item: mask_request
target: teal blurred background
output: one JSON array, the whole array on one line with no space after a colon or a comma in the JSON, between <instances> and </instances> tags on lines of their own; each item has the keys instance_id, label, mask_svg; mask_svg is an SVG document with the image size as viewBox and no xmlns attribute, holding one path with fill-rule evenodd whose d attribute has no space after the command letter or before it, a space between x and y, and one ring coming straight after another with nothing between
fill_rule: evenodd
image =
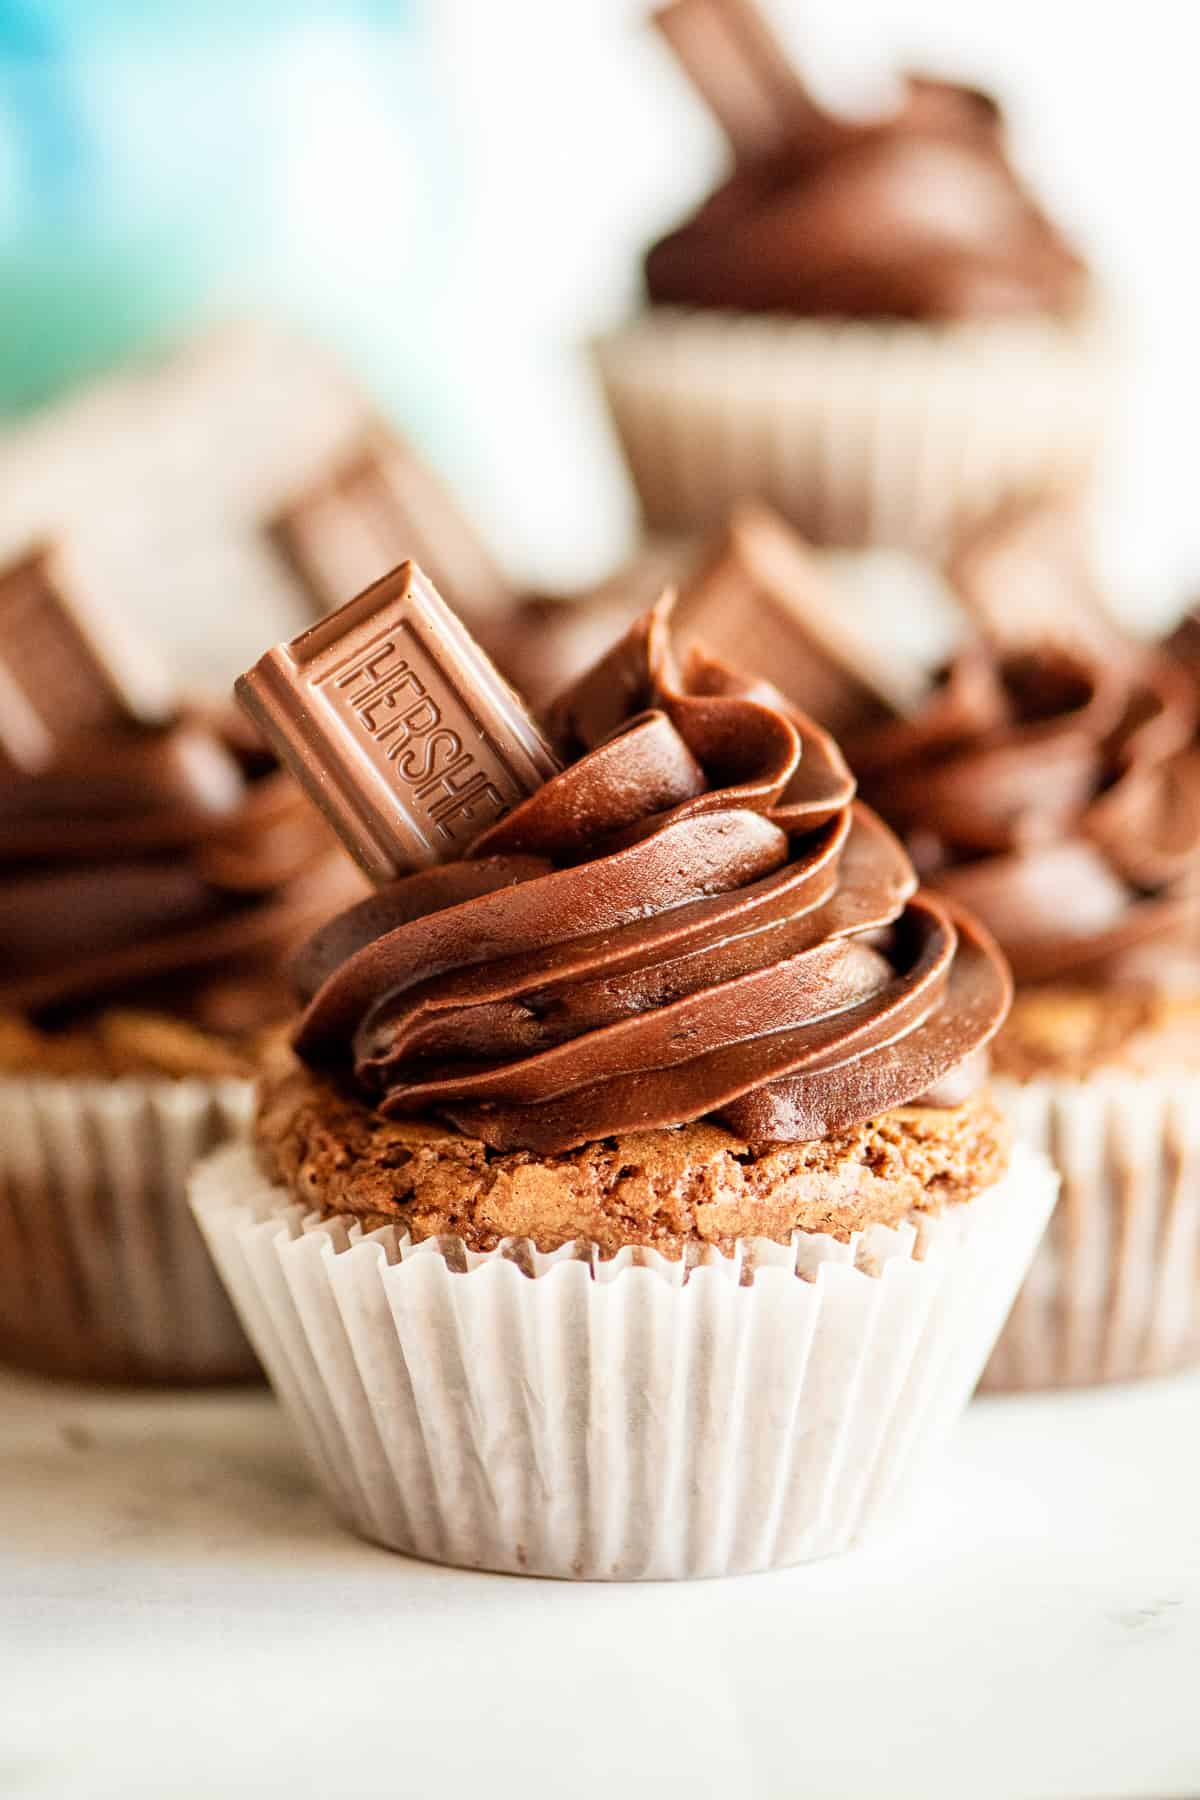
<instances>
[{"instance_id":1,"label":"teal blurred background","mask_svg":"<svg viewBox=\"0 0 1200 1800\"><path fill-rule=\"evenodd\" d=\"M430 69L428 36L417 0L41 0L0 0L0 410L18 413L134 351L153 350L213 314L264 308L304 324L343 352L386 404L431 417L439 271L455 211L455 165Z\"/></svg>"},{"instance_id":2,"label":"teal blurred background","mask_svg":"<svg viewBox=\"0 0 1200 1800\"><path fill-rule=\"evenodd\" d=\"M550 588L600 576L630 545L635 515L581 346L637 302L640 249L703 192L724 161L719 135L643 21L651 0L0 0L0 427L85 376L180 339L194 323L247 314L296 320L342 355L375 402L442 468L514 574ZM1177 0L1144 0L1136 15L1091 8L1082 49L1080 6L1021 0L992 9L938 0L762 0L817 82L914 63L992 85L1009 105L1020 151L1040 191L1095 258L1124 314L1136 356L1127 427L1116 446L1098 522L1115 579L1149 620L1170 607L1200 576L1200 521L1192 481L1200 249L1184 200L1196 76Z\"/></svg>"}]
</instances>

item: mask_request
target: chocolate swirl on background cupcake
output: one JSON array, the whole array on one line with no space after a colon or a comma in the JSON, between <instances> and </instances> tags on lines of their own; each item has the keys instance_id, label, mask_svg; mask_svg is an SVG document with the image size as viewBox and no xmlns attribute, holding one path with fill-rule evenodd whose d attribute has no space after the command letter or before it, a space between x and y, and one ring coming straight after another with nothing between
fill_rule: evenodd
<instances>
[{"instance_id":1,"label":"chocolate swirl on background cupcake","mask_svg":"<svg viewBox=\"0 0 1200 1800\"><path fill-rule=\"evenodd\" d=\"M753 686L696 652L681 682L671 663L665 606L646 617L556 705L551 722L568 766L473 844L466 858L394 882L323 928L302 955L299 974L308 1004L295 1043L307 1061L340 1068L385 1115L437 1115L495 1148L549 1153L622 1132L715 1119L750 1144L817 1138L921 1097L957 1104L982 1075L980 1052L1002 1022L1010 997L1008 973L988 936L953 904L921 891L903 849L872 812L854 803L854 783L833 742L765 685Z\"/></svg>"},{"instance_id":2,"label":"chocolate swirl on background cupcake","mask_svg":"<svg viewBox=\"0 0 1200 1800\"><path fill-rule=\"evenodd\" d=\"M998 107L973 87L919 77L901 78L889 113L868 120L832 116L808 90L803 71L753 0L670 0L653 15L689 79L729 140L733 170L707 200L650 248L643 261L645 304L596 340L596 364L647 527L672 536L709 529L748 495L771 505L817 544L903 546L942 560L961 534L1016 497L1090 482L1112 424L1120 333L1103 288L1012 166Z\"/></svg>"},{"instance_id":3,"label":"chocolate swirl on background cupcake","mask_svg":"<svg viewBox=\"0 0 1200 1800\"><path fill-rule=\"evenodd\" d=\"M319 818L234 710L195 707L162 728L108 729L68 740L45 769L31 773L9 769L0 785L0 1009L55 1026L83 1021L97 1009L117 1004L182 1017L206 1030L238 1037L284 1015L291 999L281 964L318 922L362 887Z\"/></svg>"},{"instance_id":4,"label":"chocolate swirl on background cupcake","mask_svg":"<svg viewBox=\"0 0 1200 1800\"><path fill-rule=\"evenodd\" d=\"M651 247L644 264L648 294L655 303L799 314L944 321L1035 314L1070 316L1084 303L1089 282L1085 265L1023 186L1007 157L1000 111L990 97L968 86L911 76L893 114L867 123L850 122L804 107L792 135L764 154L743 162L692 218Z\"/></svg>"},{"instance_id":5,"label":"chocolate swirl on background cupcake","mask_svg":"<svg viewBox=\"0 0 1200 1800\"><path fill-rule=\"evenodd\" d=\"M846 748L866 796L906 839L925 881L978 913L1002 943L1018 981L1164 978L1185 965L1200 974L1193 887L1200 862L1200 757L1190 749L1197 704L1186 674L1165 655L1128 645L1120 661L1079 641L1016 651L974 644L949 667L918 715L861 735Z\"/></svg>"}]
</instances>

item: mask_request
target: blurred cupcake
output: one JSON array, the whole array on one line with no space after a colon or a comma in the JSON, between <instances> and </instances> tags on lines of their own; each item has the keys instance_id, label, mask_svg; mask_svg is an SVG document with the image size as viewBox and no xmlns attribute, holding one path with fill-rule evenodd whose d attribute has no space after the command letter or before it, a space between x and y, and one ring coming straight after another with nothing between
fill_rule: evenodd
<instances>
[{"instance_id":1,"label":"blurred cupcake","mask_svg":"<svg viewBox=\"0 0 1200 1800\"><path fill-rule=\"evenodd\" d=\"M648 525L665 531L711 525L743 496L765 498L817 543L906 545L940 553L956 533L1010 497L1086 480L1102 441L1112 390L1113 352L1095 286L1079 258L1021 183L1008 160L999 108L978 90L921 77L905 78L894 112L865 123L836 118L819 108L749 0L673 0L655 18L731 141L735 170L696 215L651 248L646 260L647 309L597 345L600 373Z\"/></svg>"},{"instance_id":2,"label":"blurred cupcake","mask_svg":"<svg viewBox=\"0 0 1200 1800\"><path fill-rule=\"evenodd\" d=\"M1018 990L1010 1018L995 1047L996 1091L1025 1139L1046 1149L1062 1171L1062 1201L984 1379L987 1386L1027 1387L1116 1380L1167 1370L1200 1357L1200 839L1200 758L1192 747L1197 697L1181 665L1162 648L1135 643L1106 616L1079 561L1065 560L1061 518L1013 519L982 536L958 562L957 579L987 634L953 661L924 705L909 717L855 736L848 749L866 796L903 835L927 883L978 913L996 935L1012 963Z\"/></svg>"},{"instance_id":3,"label":"blurred cupcake","mask_svg":"<svg viewBox=\"0 0 1200 1800\"><path fill-rule=\"evenodd\" d=\"M256 1367L185 1205L185 1175L195 1157L247 1123L256 1040L288 1005L280 960L359 887L325 830L243 721L201 707L178 709L138 646L123 645L116 622L93 615L79 574L58 551L38 553L0 576L0 922L0 1357L65 1375L106 1379L193 1381L244 1376Z\"/></svg>"},{"instance_id":4,"label":"blurred cupcake","mask_svg":"<svg viewBox=\"0 0 1200 1800\"><path fill-rule=\"evenodd\" d=\"M317 934L298 964L305 1007L293 1039L266 1067L254 1155L242 1146L210 1158L194 1176L193 1205L245 1323L343 1521L387 1547L455 1564L575 1578L677 1578L765 1569L841 1550L887 1515L969 1394L1045 1223L1055 1185L1044 1160L1011 1144L982 1082L983 1051L1009 1004L1009 976L993 944L965 913L920 891L898 841L863 807L833 742L764 686L750 687L701 654L674 673L662 607L642 619L552 710L563 769L451 861L394 882Z\"/></svg>"}]
</instances>

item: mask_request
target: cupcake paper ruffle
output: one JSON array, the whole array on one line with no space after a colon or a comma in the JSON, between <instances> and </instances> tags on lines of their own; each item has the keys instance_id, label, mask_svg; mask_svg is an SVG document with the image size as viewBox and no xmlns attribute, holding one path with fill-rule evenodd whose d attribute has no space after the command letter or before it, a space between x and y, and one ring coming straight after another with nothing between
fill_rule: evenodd
<instances>
[{"instance_id":1,"label":"cupcake paper ruffle","mask_svg":"<svg viewBox=\"0 0 1200 1800\"><path fill-rule=\"evenodd\" d=\"M1006 1179L973 1201L895 1228L872 1227L848 1242L797 1232L789 1245L751 1239L730 1259L712 1255L690 1266L632 1249L605 1263L578 1245L545 1256L521 1240L478 1255L453 1238L415 1243L389 1226L366 1235L347 1219L320 1219L263 1176L249 1147L232 1146L207 1159L192 1176L192 1206L242 1320L340 1518L353 1531L397 1551L451 1564L557 1577L626 1580L716 1576L778 1567L844 1550L890 1512L966 1402L1041 1235L1057 1186L1045 1159L1019 1148Z\"/></svg>"},{"instance_id":2,"label":"cupcake paper ruffle","mask_svg":"<svg viewBox=\"0 0 1200 1800\"><path fill-rule=\"evenodd\" d=\"M0 1078L0 1358L52 1373L85 1379L192 1383L250 1377L258 1368L188 1209L185 1186L190 1168L207 1151L246 1130L252 1110L253 1084L242 1080L39 1077Z\"/></svg>"},{"instance_id":3,"label":"cupcake paper ruffle","mask_svg":"<svg viewBox=\"0 0 1200 1800\"><path fill-rule=\"evenodd\" d=\"M1062 1172L1061 1200L984 1375L984 1388L1023 1389L1089 1384L1161 1374L1200 1360L1200 1074L1104 1074L1085 1080L993 1081L993 1089L1023 1140L1044 1152Z\"/></svg>"},{"instance_id":4,"label":"cupcake paper ruffle","mask_svg":"<svg viewBox=\"0 0 1200 1800\"><path fill-rule=\"evenodd\" d=\"M719 525L733 503L751 496L771 503L815 543L895 546L937 554L1008 500L1086 483L1102 448L1117 394L1113 328L1097 312L1076 323L1042 319L947 324L800 318L653 307L594 346L597 367L648 527L668 533Z\"/></svg>"}]
</instances>

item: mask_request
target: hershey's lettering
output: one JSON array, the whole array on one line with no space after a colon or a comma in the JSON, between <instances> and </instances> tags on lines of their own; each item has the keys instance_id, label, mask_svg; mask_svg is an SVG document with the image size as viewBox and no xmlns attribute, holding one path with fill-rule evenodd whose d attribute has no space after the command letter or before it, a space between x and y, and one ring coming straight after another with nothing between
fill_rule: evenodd
<instances>
[{"instance_id":1,"label":"hershey's lettering","mask_svg":"<svg viewBox=\"0 0 1200 1800\"><path fill-rule=\"evenodd\" d=\"M336 672L333 687L367 735L382 748L399 781L410 789L411 799L422 806L440 833L451 842L473 835L506 811L507 799L464 745L461 734L445 721L442 707L393 636L370 646Z\"/></svg>"}]
</instances>

